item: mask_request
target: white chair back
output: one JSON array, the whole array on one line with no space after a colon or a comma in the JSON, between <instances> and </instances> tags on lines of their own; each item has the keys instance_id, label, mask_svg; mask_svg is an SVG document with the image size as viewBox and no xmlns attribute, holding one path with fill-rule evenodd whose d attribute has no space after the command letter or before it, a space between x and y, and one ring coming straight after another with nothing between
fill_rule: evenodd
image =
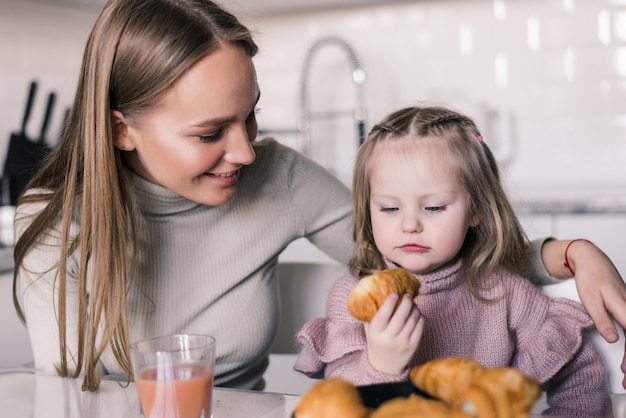
<instances>
[{"instance_id":1,"label":"white chair back","mask_svg":"<svg viewBox=\"0 0 626 418\"><path fill-rule=\"evenodd\" d=\"M278 264L278 280L281 308L281 316L278 334L273 343L270 350L270 364L264 375L264 379L266 384L265 391L300 395L306 392L315 384L316 380L309 378L293 369L299 349L295 340L295 336L305 323L312 319L325 316L325 309L329 291L333 284L348 271L347 266L336 263L287 262Z\"/></svg>"}]
</instances>

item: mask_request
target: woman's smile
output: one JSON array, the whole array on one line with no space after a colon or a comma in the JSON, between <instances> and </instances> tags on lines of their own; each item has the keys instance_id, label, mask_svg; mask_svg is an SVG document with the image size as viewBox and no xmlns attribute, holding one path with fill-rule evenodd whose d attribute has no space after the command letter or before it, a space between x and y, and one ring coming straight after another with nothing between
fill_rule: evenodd
<instances>
[{"instance_id":1,"label":"woman's smile","mask_svg":"<svg viewBox=\"0 0 626 418\"><path fill-rule=\"evenodd\" d=\"M203 174L225 185L235 184L238 180L240 176L240 170L230 171L232 172L222 173L215 173L207 172Z\"/></svg>"}]
</instances>

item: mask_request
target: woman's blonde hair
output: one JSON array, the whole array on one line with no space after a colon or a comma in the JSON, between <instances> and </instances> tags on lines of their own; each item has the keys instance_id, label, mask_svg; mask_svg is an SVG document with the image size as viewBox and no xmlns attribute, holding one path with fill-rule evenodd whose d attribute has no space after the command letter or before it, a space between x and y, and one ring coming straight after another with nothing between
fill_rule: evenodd
<instances>
[{"instance_id":1,"label":"woman's blonde hair","mask_svg":"<svg viewBox=\"0 0 626 418\"><path fill-rule=\"evenodd\" d=\"M384 259L375 245L371 223L370 204L370 172L377 143L397 140L433 138L446 142L447 148L456 162L459 178L468 193L470 216L478 216L479 224L469 229L461 250L463 272L473 294L479 297L479 273L491 273L501 266L520 274L526 274L529 267L528 240L516 217L501 185L498 167L495 159L472 120L466 116L447 108L433 107L410 107L396 111L374 126L358 152L353 181L355 254L349 265L363 276L385 268Z\"/></svg>"},{"instance_id":2,"label":"woman's blonde hair","mask_svg":"<svg viewBox=\"0 0 626 418\"><path fill-rule=\"evenodd\" d=\"M60 363L57 368L60 375L77 377L84 368L83 390L97 391L101 378L97 372L97 364L106 347L110 346L117 361L126 374L132 376L129 357L127 291L138 261L138 228L139 216L124 170L120 152L113 146L111 110L118 110L128 119L150 111L179 78L199 60L227 43L240 47L252 57L258 52L249 30L231 14L209 0L110 0L103 9L94 26L87 43L74 102L60 142L51 156L29 185L18 205L36 202L46 202L45 209L36 215L15 245L14 301L19 315L23 318L16 292L17 271L31 247L37 246L43 236L60 221L61 228L57 284ZM78 288L78 330L67 330L67 289L68 257L79 251ZM68 363L67 332L76 332L78 337L76 368L72 370ZM79 233L73 238L70 232L71 222L79 222ZM100 326L103 334L96 336Z\"/></svg>"}]
</instances>

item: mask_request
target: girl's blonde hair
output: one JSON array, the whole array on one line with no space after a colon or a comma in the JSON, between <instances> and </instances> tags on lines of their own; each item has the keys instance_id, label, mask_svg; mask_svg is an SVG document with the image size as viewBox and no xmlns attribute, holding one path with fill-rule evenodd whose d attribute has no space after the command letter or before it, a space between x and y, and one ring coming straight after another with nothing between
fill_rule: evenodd
<instances>
[{"instance_id":1,"label":"girl's blonde hair","mask_svg":"<svg viewBox=\"0 0 626 418\"><path fill-rule=\"evenodd\" d=\"M60 222L61 227L57 284L60 363L57 368L60 375L77 377L84 368L83 390L98 390L101 377L97 372L97 364L106 347L110 346L117 361L126 374L132 376L129 357L127 291L138 262L138 229L139 215L124 171L120 152L113 146L111 110L118 110L128 119L150 111L179 78L199 60L227 43L240 47L252 57L258 50L248 29L231 14L209 0L110 0L103 9L94 26L87 43L74 102L60 142L52 155L31 182L18 205L45 201L45 209L36 215L15 245L14 301L19 315L23 318L16 292L17 272L30 248L37 246L43 236ZM78 330L67 330L67 278L69 257L79 251L78 288ZM67 362L67 332L76 332L78 339L76 366L73 371ZM69 229L73 221L79 223L79 233L73 238ZM97 343L97 329L103 330Z\"/></svg>"},{"instance_id":2,"label":"girl's blonde hair","mask_svg":"<svg viewBox=\"0 0 626 418\"><path fill-rule=\"evenodd\" d=\"M411 107L396 111L374 126L358 152L353 181L355 254L350 263L351 269L359 271L362 277L385 268L383 257L376 247L371 224L370 203L370 173L376 145L381 142L407 139L434 138L446 142L447 148L456 162L459 178L468 193L470 216L478 216L479 224L469 229L461 250L463 272L473 294L479 297L479 273L491 273L501 266L519 274L526 274L529 268L528 241L516 217L501 185L498 167L495 158L483 140L473 121L465 115L443 107Z\"/></svg>"}]
</instances>

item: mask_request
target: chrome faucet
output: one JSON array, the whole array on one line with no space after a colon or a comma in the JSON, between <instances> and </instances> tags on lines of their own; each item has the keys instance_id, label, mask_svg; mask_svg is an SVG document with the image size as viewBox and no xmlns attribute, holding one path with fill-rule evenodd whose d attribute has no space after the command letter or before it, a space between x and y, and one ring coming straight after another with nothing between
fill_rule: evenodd
<instances>
[{"instance_id":1,"label":"chrome faucet","mask_svg":"<svg viewBox=\"0 0 626 418\"><path fill-rule=\"evenodd\" d=\"M310 122L313 116L310 109L308 87L311 64L314 56L318 51L326 46L334 45L339 47L346 53L352 68L352 79L356 88L355 106L354 107L353 116L357 124L358 140L359 147L365 139L365 130L366 110L364 102L363 87L366 79L366 75L353 48L344 40L338 37L333 36L329 36L320 39L311 46L305 58L300 87L300 112L298 126L300 149L304 154L308 154L310 149ZM335 116L341 116L341 112L337 112ZM330 116L326 112L325 117Z\"/></svg>"}]
</instances>

